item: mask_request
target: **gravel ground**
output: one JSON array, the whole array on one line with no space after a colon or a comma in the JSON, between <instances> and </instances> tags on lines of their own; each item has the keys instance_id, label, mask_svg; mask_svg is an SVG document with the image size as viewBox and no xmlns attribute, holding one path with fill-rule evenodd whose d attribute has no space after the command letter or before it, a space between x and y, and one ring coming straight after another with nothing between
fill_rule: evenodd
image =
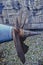
<instances>
[{"instance_id":1,"label":"gravel ground","mask_svg":"<svg viewBox=\"0 0 43 65\"><path fill-rule=\"evenodd\" d=\"M25 44L27 44L29 47L28 51L25 55L26 59L25 65L38 65L38 61L41 60L43 60L43 34L41 35L37 35L32 37L32 36L26 39ZM0 55L2 56L0 59L0 65L23 65L17 55L16 48L15 47L15 43L14 45L13 41L9 42L7 44L7 42L3 44L0 44L0 51L4 52Z\"/></svg>"}]
</instances>

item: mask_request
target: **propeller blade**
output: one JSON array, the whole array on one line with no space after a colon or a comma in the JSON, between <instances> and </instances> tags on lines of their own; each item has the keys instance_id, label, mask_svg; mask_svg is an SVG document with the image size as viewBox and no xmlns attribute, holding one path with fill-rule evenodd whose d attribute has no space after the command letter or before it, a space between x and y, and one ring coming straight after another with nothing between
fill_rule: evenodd
<instances>
[{"instance_id":1,"label":"propeller blade","mask_svg":"<svg viewBox=\"0 0 43 65\"><path fill-rule=\"evenodd\" d=\"M16 48L18 56L24 65L25 62L25 58L23 50L21 45L20 38L17 32L13 31L13 39L15 43Z\"/></svg>"},{"instance_id":2,"label":"propeller blade","mask_svg":"<svg viewBox=\"0 0 43 65\"><path fill-rule=\"evenodd\" d=\"M26 54L28 50L29 46L28 46L22 41L25 41L26 37L20 37L21 44L24 54Z\"/></svg>"},{"instance_id":3,"label":"propeller blade","mask_svg":"<svg viewBox=\"0 0 43 65\"><path fill-rule=\"evenodd\" d=\"M26 54L28 50L29 46L25 45L23 42L21 43L24 54Z\"/></svg>"},{"instance_id":4,"label":"propeller blade","mask_svg":"<svg viewBox=\"0 0 43 65\"><path fill-rule=\"evenodd\" d=\"M21 29L22 20L22 17L23 11L20 11L20 13L18 17L18 22Z\"/></svg>"},{"instance_id":5,"label":"propeller blade","mask_svg":"<svg viewBox=\"0 0 43 65\"><path fill-rule=\"evenodd\" d=\"M30 36L39 35L41 34L41 32L33 31L24 30L24 37L26 38Z\"/></svg>"},{"instance_id":6,"label":"propeller blade","mask_svg":"<svg viewBox=\"0 0 43 65\"><path fill-rule=\"evenodd\" d=\"M16 28L18 31L20 27L19 24L18 19L17 19L16 24Z\"/></svg>"},{"instance_id":7,"label":"propeller blade","mask_svg":"<svg viewBox=\"0 0 43 65\"><path fill-rule=\"evenodd\" d=\"M43 31L43 28L38 28L40 29L35 28L37 29L28 29L31 31Z\"/></svg>"}]
</instances>

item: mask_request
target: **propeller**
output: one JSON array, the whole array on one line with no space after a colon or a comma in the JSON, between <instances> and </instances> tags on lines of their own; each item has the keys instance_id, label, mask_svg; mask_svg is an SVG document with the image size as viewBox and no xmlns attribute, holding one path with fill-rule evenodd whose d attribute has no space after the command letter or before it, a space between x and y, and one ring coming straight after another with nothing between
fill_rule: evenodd
<instances>
[{"instance_id":1,"label":"propeller","mask_svg":"<svg viewBox=\"0 0 43 65\"><path fill-rule=\"evenodd\" d=\"M18 56L22 62L23 63L25 63L25 58L23 50L21 44L19 32L20 31L18 21L17 19L16 24L16 28L13 32L13 39L15 43L15 45L17 52Z\"/></svg>"},{"instance_id":2,"label":"propeller","mask_svg":"<svg viewBox=\"0 0 43 65\"><path fill-rule=\"evenodd\" d=\"M28 46L24 44L25 39L29 36L31 36L39 34L38 32L30 31L26 31L22 28L24 27L27 16L25 16L23 23L22 25L22 16L23 10L20 14L20 17L15 20L17 20L16 23L15 29L13 29L13 38L17 52L18 57L19 57L23 64L25 63L25 55L28 50L29 47Z\"/></svg>"},{"instance_id":3,"label":"propeller","mask_svg":"<svg viewBox=\"0 0 43 65\"><path fill-rule=\"evenodd\" d=\"M12 40L14 40L15 45L17 52L18 56L20 59L22 61L23 65L25 63L25 55L28 50L29 47L24 42L27 37L29 37L29 36L34 36L34 35L41 34L40 32L32 31L32 30L26 30L26 29L24 29L24 25L26 24L25 22L26 22L26 18L27 18L27 16L24 17L24 20L22 20L22 14L23 14L23 11L21 12L19 17L16 19L16 24L14 25L14 27L11 26L3 25L3 24L0 24L0 43L7 42ZM15 25L16 25L16 26ZM7 34L7 35L6 35Z\"/></svg>"}]
</instances>

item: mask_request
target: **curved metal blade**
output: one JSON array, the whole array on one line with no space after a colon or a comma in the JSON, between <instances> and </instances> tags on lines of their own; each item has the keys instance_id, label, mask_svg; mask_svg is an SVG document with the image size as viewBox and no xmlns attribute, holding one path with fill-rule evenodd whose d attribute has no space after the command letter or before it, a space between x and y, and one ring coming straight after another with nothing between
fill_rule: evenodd
<instances>
[{"instance_id":1,"label":"curved metal blade","mask_svg":"<svg viewBox=\"0 0 43 65\"><path fill-rule=\"evenodd\" d=\"M25 45L22 41L21 45L22 43L22 47L24 54L26 54L28 50L29 46Z\"/></svg>"},{"instance_id":2,"label":"curved metal blade","mask_svg":"<svg viewBox=\"0 0 43 65\"><path fill-rule=\"evenodd\" d=\"M18 31L20 27L19 24L18 19L17 19L16 24L16 28Z\"/></svg>"},{"instance_id":3,"label":"curved metal blade","mask_svg":"<svg viewBox=\"0 0 43 65\"><path fill-rule=\"evenodd\" d=\"M37 28L35 29L28 29L31 31L43 31L43 28Z\"/></svg>"},{"instance_id":4,"label":"curved metal blade","mask_svg":"<svg viewBox=\"0 0 43 65\"><path fill-rule=\"evenodd\" d=\"M41 32L36 31L32 31L24 30L24 37L26 38L30 36L39 35L41 35Z\"/></svg>"},{"instance_id":5,"label":"curved metal blade","mask_svg":"<svg viewBox=\"0 0 43 65\"><path fill-rule=\"evenodd\" d=\"M16 48L18 56L24 65L25 61L25 58L23 50L21 44L20 39L18 33L14 31L13 34L13 39L15 43Z\"/></svg>"},{"instance_id":6,"label":"curved metal blade","mask_svg":"<svg viewBox=\"0 0 43 65\"><path fill-rule=\"evenodd\" d=\"M18 22L21 29L22 21L22 17L23 11L21 10L19 15L18 18Z\"/></svg>"},{"instance_id":7,"label":"curved metal blade","mask_svg":"<svg viewBox=\"0 0 43 65\"><path fill-rule=\"evenodd\" d=\"M27 46L24 42L26 38L27 37L20 37L21 44L24 54L26 54L28 50L29 46Z\"/></svg>"}]
</instances>

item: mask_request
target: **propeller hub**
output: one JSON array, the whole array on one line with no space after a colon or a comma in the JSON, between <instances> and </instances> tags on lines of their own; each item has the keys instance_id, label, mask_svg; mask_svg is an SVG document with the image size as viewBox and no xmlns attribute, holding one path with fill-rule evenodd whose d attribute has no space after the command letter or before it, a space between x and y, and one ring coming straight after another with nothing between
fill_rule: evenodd
<instances>
[{"instance_id":1,"label":"propeller hub","mask_svg":"<svg viewBox=\"0 0 43 65\"><path fill-rule=\"evenodd\" d=\"M24 36L24 30L22 29L14 29L14 31L18 33L20 37Z\"/></svg>"}]
</instances>

